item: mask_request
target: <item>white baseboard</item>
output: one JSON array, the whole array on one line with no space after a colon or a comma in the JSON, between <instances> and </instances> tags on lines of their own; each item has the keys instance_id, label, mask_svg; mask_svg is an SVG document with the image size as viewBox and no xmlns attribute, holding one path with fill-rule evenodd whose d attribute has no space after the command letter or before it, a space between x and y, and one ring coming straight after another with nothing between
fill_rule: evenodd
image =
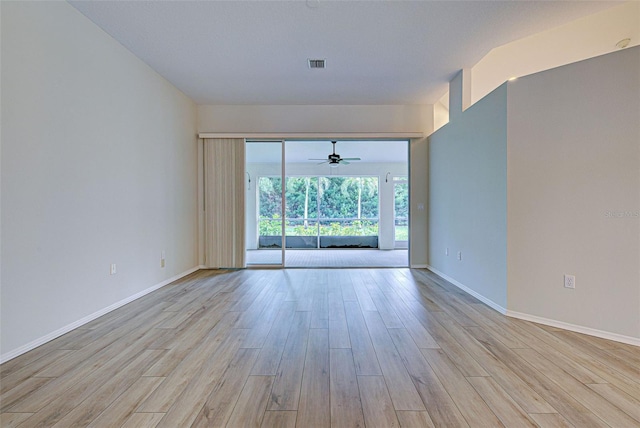
<instances>
[{"instance_id":1,"label":"white baseboard","mask_svg":"<svg viewBox=\"0 0 640 428\"><path fill-rule=\"evenodd\" d=\"M416 269L421 269L428 268L428 265L426 264L413 264L409 266L411 267L409 268Z\"/></svg>"},{"instance_id":2,"label":"white baseboard","mask_svg":"<svg viewBox=\"0 0 640 428\"><path fill-rule=\"evenodd\" d=\"M501 306L470 288L445 274L437 270L431 266L427 265L426 268L442 278L476 298L503 315L506 315L507 309Z\"/></svg>"},{"instance_id":3,"label":"white baseboard","mask_svg":"<svg viewBox=\"0 0 640 428\"><path fill-rule=\"evenodd\" d=\"M156 290L196 271L204 268L204 266L197 266L161 282L151 287L126 298L76 321L39 338L9 352L0 355L0 364L1 364L40 346L100 317Z\"/></svg>"},{"instance_id":4,"label":"white baseboard","mask_svg":"<svg viewBox=\"0 0 640 428\"><path fill-rule=\"evenodd\" d=\"M508 310L506 314L507 316L520 319L527 321L559 328L614 341L636 346L640 346L640 338L622 335L582 326L536 316L524 313Z\"/></svg>"},{"instance_id":5,"label":"white baseboard","mask_svg":"<svg viewBox=\"0 0 640 428\"><path fill-rule=\"evenodd\" d=\"M440 272L431 266L427 266L427 269L461 289L504 315L515 318L576 332L636 346L640 346L640 338L622 335L573 324L509 310L502 307L452 278Z\"/></svg>"}]
</instances>

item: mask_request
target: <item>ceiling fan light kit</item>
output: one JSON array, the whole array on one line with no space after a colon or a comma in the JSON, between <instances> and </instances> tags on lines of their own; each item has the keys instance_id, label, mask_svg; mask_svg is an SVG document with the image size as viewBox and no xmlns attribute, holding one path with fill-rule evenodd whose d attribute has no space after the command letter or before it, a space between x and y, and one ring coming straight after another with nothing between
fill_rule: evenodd
<instances>
[{"instance_id":1,"label":"ceiling fan light kit","mask_svg":"<svg viewBox=\"0 0 640 428\"><path fill-rule=\"evenodd\" d=\"M348 161L358 161L362 158L342 158L340 155L336 153L335 149L337 141L332 141L333 148L333 152L327 156L327 160L321 159L308 159L311 160L320 160L324 161L317 164L319 165L323 164L328 163L330 167L338 167L341 163L345 165L349 165L351 163Z\"/></svg>"}]
</instances>

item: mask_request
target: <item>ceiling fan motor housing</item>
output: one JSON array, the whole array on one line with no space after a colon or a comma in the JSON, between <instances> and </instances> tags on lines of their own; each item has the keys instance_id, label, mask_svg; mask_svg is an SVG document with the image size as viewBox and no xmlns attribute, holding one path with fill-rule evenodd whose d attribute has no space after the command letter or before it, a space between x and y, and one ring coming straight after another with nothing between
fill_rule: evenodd
<instances>
[{"instance_id":1,"label":"ceiling fan motor housing","mask_svg":"<svg viewBox=\"0 0 640 428\"><path fill-rule=\"evenodd\" d=\"M346 165L350 165L348 161L355 160L360 160L360 158L341 158L341 156L335 152L336 141L331 141L333 148L332 153L327 156L327 160L320 164L328 163L332 167L336 167L342 163ZM321 159L308 159L311 160L323 160Z\"/></svg>"},{"instance_id":2,"label":"ceiling fan motor housing","mask_svg":"<svg viewBox=\"0 0 640 428\"><path fill-rule=\"evenodd\" d=\"M336 143L338 143L336 141L332 141L332 143L333 153L328 155L329 164L335 166L339 164L341 160L340 155L335 152Z\"/></svg>"}]
</instances>

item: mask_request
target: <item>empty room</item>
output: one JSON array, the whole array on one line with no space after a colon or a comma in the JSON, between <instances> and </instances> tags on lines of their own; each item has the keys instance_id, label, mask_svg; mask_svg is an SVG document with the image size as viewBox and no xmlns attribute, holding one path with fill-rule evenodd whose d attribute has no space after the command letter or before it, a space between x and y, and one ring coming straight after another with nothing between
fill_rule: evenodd
<instances>
[{"instance_id":1,"label":"empty room","mask_svg":"<svg viewBox=\"0 0 640 428\"><path fill-rule=\"evenodd\" d=\"M0 1L0 427L640 427L640 2L584 1Z\"/></svg>"}]
</instances>

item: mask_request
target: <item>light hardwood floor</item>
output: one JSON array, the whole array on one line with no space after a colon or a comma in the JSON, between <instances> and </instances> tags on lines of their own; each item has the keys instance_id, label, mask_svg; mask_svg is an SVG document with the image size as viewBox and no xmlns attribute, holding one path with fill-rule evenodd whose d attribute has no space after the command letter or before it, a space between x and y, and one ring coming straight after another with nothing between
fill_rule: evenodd
<instances>
[{"instance_id":1,"label":"light hardwood floor","mask_svg":"<svg viewBox=\"0 0 640 428\"><path fill-rule=\"evenodd\" d=\"M640 427L640 348L504 317L428 271L403 269L298 269L286 270L199 271L0 366L1 372L0 426L111 427L433 427L502 427Z\"/></svg>"}]
</instances>

